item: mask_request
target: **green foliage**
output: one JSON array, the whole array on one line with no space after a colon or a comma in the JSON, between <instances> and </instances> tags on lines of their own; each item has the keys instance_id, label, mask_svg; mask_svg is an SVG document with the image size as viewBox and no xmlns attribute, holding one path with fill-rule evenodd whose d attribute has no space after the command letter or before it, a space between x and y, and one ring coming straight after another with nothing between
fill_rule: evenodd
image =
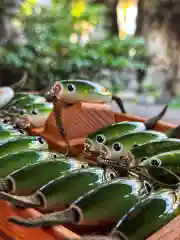
<instances>
[{"instance_id":1,"label":"green foliage","mask_svg":"<svg viewBox=\"0 0 180 240\"><path fill-rule=\"evenodd\" d=\"M24 69L28 72L30 84L29 83L29 88L39 89L46 86L59 79L67 79L73 76L79 77L82 71L85 71L90 79L102 69L107 68L112 70L117 69L121 70L125 68L146 69L148 61L147 55L143 39L138 38L129 38L124 40L120 40L117 38L106 39L102 41L92 41L85 45L81 45L80 43L72 43L70 40L71 33L75 33L80 35L80 31L74 29L74 24L84 20L89 21L95 25L99 20L100 8L95 7L94 11L92 6L88 7L86 12L79 18L72 17L71 12L71 6L70 1L65 1L65 0L58 3L54 3L51 8L35 8L32 14L27 16L20 13L19 18L21 22L28 41L22 46L9 46L0 48L0 64L4 65L8 64L14 66Z\"/></svg>"}]
</instances>

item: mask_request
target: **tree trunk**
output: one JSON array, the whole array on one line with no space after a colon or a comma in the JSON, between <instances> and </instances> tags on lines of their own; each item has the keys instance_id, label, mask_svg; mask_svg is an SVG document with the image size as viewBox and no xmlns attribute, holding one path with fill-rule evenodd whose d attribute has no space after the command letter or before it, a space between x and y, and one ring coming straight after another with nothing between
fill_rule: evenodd
<instances>
[{"instance_id":1,"label":"tree trunk","mask_svg":"<svg viewBox=\"0 0 180 240\"><path fill-rule=\"evenodd\" d=\"M119 30L117 14L117 7L119 0L107 0L109 1L105 1L106 10L105 13L105 27L107 32L109 36L119 36Z\"/></svg>"},{"instance_id":2,"label":"tree trunk","mask_svg":"<svg viewBox=\"0 0 180 240\"><path fill-rule=\"evenodd\" d=\"M180 80L179 76L180 70L180 30L179 26L180 16L180 2L177 0L139 0L138 5L138 11L139 15L137 19L137 27L136 34L145 37L150 54L155 52L161 57L167 61L168 65L168 73L167 78L165 83L165 87L169 92L173 96L180 91ZM159 79L155 79L156 82Z\"/></svg>"},{"instance_id":3,"label":"tree trunk","mask_svg":"<svg viewBox=\"0 0 180 240\"><path fill-rule=\"evenodd\" d=\"M97 4L104 4L106 8L105 13L105 20L104 27L106 31L109 36L119 36L119 30L117 14L117 8L116 10L119 0L89 0L90 3Z\"/></svg>"},{"instance_id":4,"label":"tree trunk","mask_svg":"<svg viewBox=\"0 0 180 240\"><path fill-rule=\"evenodd\" d=\"M15 13L17 9L20 2L21 1L16 0L12 0L11 3L8 3L4 0L0 8L0 45L6 45L6 44L15 42L16 43L20 43L24 42L24 38L22 30L17 27L12 23L12 18L10 17ZM9 15L11 14L11 16Z\"/></svg>"}]
</instances>

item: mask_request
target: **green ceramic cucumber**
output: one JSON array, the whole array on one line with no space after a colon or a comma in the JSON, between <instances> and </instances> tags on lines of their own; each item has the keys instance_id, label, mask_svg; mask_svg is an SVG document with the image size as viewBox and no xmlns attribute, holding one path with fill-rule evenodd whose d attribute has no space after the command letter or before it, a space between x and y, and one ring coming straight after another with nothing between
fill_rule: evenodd
<instances>
[{"instance_id":1,"label":"green ceramic cucumber","mask_svg":"<svg viewBox=\"0 0 180 240\"><path fill-rule=\"evenodd\" d=\"M168 169L177 175L180 176L180 150L178 151L172 151L164 153L159 154L152 157L146 160L143 161L138 165L143 166L161 166L167 169Z\"/></svg>"},{"instance_id":2,"label":"green ceramic cucumber","mask_svg":"<svg viewBox=\"0 0 180 240\"><path fill-rule=\"evenodd\" d=\"M44 215L35 219L29 219L25 220L21 219L13 218L13 222L19 225L27 227L32 227L53 226L53 225L66 223L83 224L97 225L106 223L115 224L118 219L122 219L133 207L140 203L153 193L154 191L162 189L170 189L170 191L178 191L180 184L180 179L170 171L164 168L155 166L150 166L145 168L139 167L141 170L138 178L138 170L134 171L135 175L128 174L132 178L121 178L113 180L107 183L103 183L87 193L83 196L75 200L67 210L62 211ZM2 199L7 199L3 197L5 193L2 194Z\"/></svg>"},{"instance_id":3,"label":"green ceramic cucumber","mask_svg":"<svg viewBox=\"0 0 180 240\"><path fill-rule=\"evenodd\" d=\"M55 82L50 91L46 93L46 96L53 96L64 101L68 103L72 103L72 104L80 101L89 102L101 102L99 103L110 102L112 99L112 94L109 90L98 83L92 82L93 81L81 80L62 80L64 81Z\"/></svg>"},{"instance_id":4,"label":"green ceramic cucumber","mask_svg":"<svg viewBox=\"0 0 180 240\"><path fill-rule=\"evenodd\" d=\"M0 157L2 157L9 154L10 153L15 153L21 151L33 149L36 150L43 150L48 149L48 144L42 138L33 136L22 136L21 138L17 138L4 142L0 144Z\"/></svg>"},{"instance_id":5,"label":"green ceramic cucumber","mask_svg":"<svg viewBox=\"0 0 180 240\"><path fill-rule=\"evenodd\" d=\"M97 154L95 153L99 154L101 145L106 143L106 141L111 139L115 137L119 137L133 131L141 131L145 130L145 126L143 123L139 122L118 122L120 123L116 123L109 126L109 125L99 130L94 133L90 134L85 140L84 145L84 152L86 153L93 154L91 153Z\"/></svg>"},{"instance_id":6,"label":"green ceramic cucumber","mask_svg":"<svg viewBox=\"0 0 180 240\"><path fill-rule=\"evenodd\" d=\"M119 219L123 217L133 206L143 199L149 195L146 188L144 184L137 179L122 178L114 180L109 183L104 183L94 189L90 191L80 198L79 198L73 202L68 210L62 211L44 215L40 217L26 220L13 218L13 222L19 225L27 227L54 226L54 225L66 223L83 224L91 224L96 225L103 221L114 223Z\"/></svg>"},{"instance_id":7,"label":"green ceramic cucumber","mask_svg":"<svg viewBox=\"0 0 180 240\"><path fill-rule=\"evenodd\" d=\"M152 140L165 139L167 138L166 134L160 132L154 131L142 131L138 132L134 132L118 137L106 141L106 143L101 146L100 155L98 159L100 161L104 159L108 159L114 161L118 161L122 164L127 165L134 165L133 161L128 162L126 158L122 158L122 156L126 155L129 150L134 146L140 145L150 141Z\"/></svg>"},{"instance_id":8,"label":"green ceramic cucumber","mask_svg":"<svg viewBox=\"0 0 180 240\"><path fill-rule=\"evenodd\" d=\"M37 96L33 95L35 96L30 96L24 97L14 100L11 104L11 106L18 108L24 108L25 105L29 104L33 104L41 102L45 102L45 98L43 97Z\"/></svg>"},{"instance_id":9,"label":"green ceramic cucumber","mask_svg":"<svg viewBox=\"0 0 180 240\"><path fill-rule=\"evenodd\" d=\"M180 139L172 139L168 138L170 139L157 140L148 142L141 145L137 147L132 148L129 153L129 156L132 158L136 165L137 165L148 158L151 157L155 156L155 155L171 151L180 150Z\"/></svg>"},{"instance_id":10,"label":"green ceramic cucumber","mask_svg":"<svg viewBox=\"0 0 180 240\"><path fill-rule=\"evenodd\" d=\"M28 164L37 163L35 162L43 161L47 160L51 158L53 154L48 151L27 150L26 150L23 151L15 153L11 153L11 152L3 157L0 158L0 178L6 177L9 174Z\"/></svg>"},{"instance_id":11,"label":"green ceramic cucumber","mask_svg":"<svg viewBox=\"0 0 180 240\"><path fill-rule=\"evenodd\" d=\"M61 176L63 174L67 171L73 170L79 168L86 166L88 164L79 163L75 160L71 160L67 161L67 159L63 158L61 159L63 160L56 160L42 161L32 164L27 165L15 171L8 175L5 179L1 181L1 188L0 190L3 190L3 187L6 192L10 192L18 194L23 195L23 194L28 195L35 191L45 184L54 179Z\"/></svg>"},{"instance_id":12,"label":"green ceramic cucumber","mask_svg":"<svg viewBox=\"0 0 180 240\"><path fill-rule=\"evenodd\" d=\"M4 197L4 199L9 201L17 206L20 206L24 208L31 207L35 208L36 207L42 207L46 209L51 209L59 207L61 208L70 204L76 199L82 196L87 192L95 188L104 182L112 180L112 176L117 179L118 175L113 171L108 171L107 175L105 174L103 168L93 167L93 168L81 169L75 170L51 181L44 186L39 189L34 195L26 196L28 197L22 196L11 195L6 193L2 195L3 193L0 194L0 198Z\"/></svg>"},{"instance_id":13,"label":"green ceramic cucumber","mask_svg":"<svg viewBox=\"0 0 180 240\"><path fill-rule=\"evenodd\" d=\"M103 127L105 128L100 129L94 133L88 135L86 139L85 138L84 149L84 153L90 154L91 155L95 154L96 155L100 153L100 148L104 143L105 145L106 141L116 137L120 137L133 131L140 131L153 129L158 121L159 120L160 120L165 113L167 109L166 105L161 112L156 116L150 119L143 123L144 122L130 122L126 121L124 122L120 122L110 125Z\"/></svg>"},{"instance_id":14,"label":"green ceramic cucumber","mask_svg":"<svg viewBox=\"0 0 180 240\"><path fill-rule=\"evenodd\" d=\"M44 108L49 108L53 109L53 104L52 103L44 102L43 103L39 103L29 104L25 105L24 108L25 109L28 111L30 111L34 109L38 109L36 110Z\"/></svg>"},{"instance_id":15,"label":"green ceramic cucumber","mask_svg":"<svg viewBox=\"0 0 180 240\"><path fill-rule=\"evenodd\" d=\"M122 218L120 220L116 227L113 230L111 234L114 236L122 237L119 239L138 240L143 240L148 238L152 234L160 229L167 224L174 218L179 215L180 210L179 193L171 190L162 190L156 192L150 196L144 201L135 206Z\"/></svg>"},{"instance_id":16,"label":"green ceramic cucumber","mask_svg":"<svg viewBox=\"0 0 180 240\"><path fill-rule=\"evenodd\" d=\"M10 106L12 106L14 102L22 98L29 97L27 96L32 97L35 95L28 93L29 94L22 92L18 92L20 93L15 93L15 94L11 101L5 106L3 107L6 109Z\"/></svg>"},{"instance_id":17,"label":"green ceramic cucumber","mask_svg":"<svg viewBox=\"0 0 180 240\"><path fill-rule=\"evenodd\" d=\"M0 143L4 141L6 141L19 137L26 135L26 134L25 132L21 132L14 129L10 129L6 130L1 129L0 132Z\"/></svg>"},{"instance_id":18,"label":"green ceramic cucumber","mask_svg":"<svg viewBox=\"0 0 180 240\"><path fill-rule=\"evenodd\" d=\"M23 109L16 109L16 112L22 114L20 115L27 114L32 114L36 115L40 112L39 111L45 110L50 112L50 110L51 112L53 108L53 104L51 103L50 103L44 102L46 103L41 103L29 104L25 105Z\"/></svg>"},{"instance_id":19,"label":"green ceramic cucumber","mask_svg":"<svg viewBox=\"0 0 180 240\"><path fill-rule=\"evenodd\" d=\"M120 109L123 113L126 113L123 102L120 98L114 95L106 88L100 84L96 82L92 81L84 80L75 79L77 80L69 80L57 81L45 95L46 98L49 102L52 101L60 99L66 103L70 104L74 104L80 101L87 102L96 102L101 103L110 102L113 100L115 101Z\"/></svg>"}]
</instances>

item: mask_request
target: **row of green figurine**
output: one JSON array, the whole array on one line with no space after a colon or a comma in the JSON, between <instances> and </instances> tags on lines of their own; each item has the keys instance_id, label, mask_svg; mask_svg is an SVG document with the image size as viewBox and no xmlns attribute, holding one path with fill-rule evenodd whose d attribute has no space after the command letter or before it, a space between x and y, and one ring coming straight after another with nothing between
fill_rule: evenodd
<instances>
[{"instance_id":1,"label":"row of green figurine","mask_svg":"<svg viewBox=\"0 0 180 240\"><path fill-rule=\"evenodd\" d=\"M157 122L157 116L144 124L140 123L131 123L127 122L119 123L107 127L90 136L86 139L84 152L86 152L91 155L95 155L97 158L97 153L100 153L101 155L98 159L100 163L108 163L108 165L116 162L115 160L123 160L121 163L128 163L127 156L137 160L143 160L143 164L147 163L151 165L156 165L160 163L161 165L165 164L165 167L172 169L177 175L178 171L178 160L179 140L167 138L167 135L160 133L153 131L147 131L146 129L153 129L153 124ZM40 138L30 137L24 136L19 139L15 139L7 143L2 144L1 148L0 153L2 152L2 156L9 152L18 151L25 149L45 149L45 142ZM12 174L10 174L2 184L2 190L9 192L7 186L14 189L15 183L17 181L13 181ZM117 171L107 168L105 172L103 172L104 179L108 180L112 180L112 178L117 177ZM164 188L167 184L170 188L177 188L178 182L177 177L173 175L173 180L171 177L172 182L170 181L163 184ZM167 134L171 137L175 137L178 133L178 127L176 130ZM15 156L8 155L10 156L4 156L11 158L14 163L14 167L18 162L13 160ZM109 147L110 148L108 159L105 154ZM99 146L101 148L103 143L103 149L106 145L105 151L100 150ZM8 198L10 196L4 193L3 197ZM27 185L23 185L25 190L29 189ZM29 206L34 206L31 201L28 202ZM71 202L79 196L73 196ZM19 203L23 204L22 199L18 199ZM60 198L56 203L61 205ZM110 145L106 144L111 139L112 140ZM21 164L25 164L23 156ZM11 166L9 159L7 167ZM146 158L152 156L151 161ZM29 176L33 176L35 174L31 172ZM122 159L122 154L126 153L126 158L124 155ZM56 196L57 193L53 191L53 195ZM138 161L133 161L133 163L138 164ZM21 169L16 172L20 172L20 178L21 176ZM38 197L42 202L43 197ZM131 154L127 155L127 149ZM30 157L26 157L28 162L30 159ZM86 171L85 176L89 177ZM162 175L161 177L161 187L162 185ZM86 188L86 192L91 189ZM92 188L96 185L91 184ZM18 157L18 154L24 154L22 153L16 153ZM145 186L151 186L146 183ZM161 155L154 156L159 153ZM35 167L39 171L36 164ZM154 168L153 168L153 175L155 170ZM112 161L107 162L107 159ZM32 182L29 182L31 187ZM52 193L52 190L46 190L49 191ZM35 206L40 206L39 203ZM114 148L110 147L112 143L112 145ZM131 149L133 145L135 147L132 149ZM122 146L124 150L122 152ZM30 154L27 152L27 156ZM37 196L43 196L42 194ZM106 160L105 162L101 160ZM161 169L159 167L158 171ZM88 168L88 173L90 170ZM27 177L27 172L25 174ZM56 223L60 222L55 221ZM10 169L13 171L14 169ZM25 141L23 140L28 139ZM83 195L83 193L80 194Z\"/></svg>"},{"instance_id":2,"label":"row of green figurine","mask_svg":"<svg viewBox=\"0 0 180 240\"><path fill-rule=\"evenodd\" d=\"M28 208L32 207L45 212L53 209L60 210L53 213L47 214L35 219L20 219L12 216L9 221L16 224L27 227L38 227L69 223L78 224L104 225L109 224L113 229L111 233L124 235L130 239L144 239L163 226L179 214L179 189L180 179L169 171L164 168L151 166L147 167L144 173L131 169L126 176L121 177L121 168L116 167L115 169L107 166L103 168L98 166L88 166L87 163L79 162L75 159L70 159L44 151L27 150L17 153L7 155L0 158L1 169L1 185L0 199L6 200L10 202L15 206L23 208ZM163 154L170 162L172 155L180 156L180 150ZM23 166L18 170L19 165ZM116 225L115 230L112 226ZM39 176L37 178L31 176Z\"/></svg>"},{"instance_id":3,"label":"row of green figurine","mask_svg":"<svg viewBox=\"0 0 180 240\"><path fill-rule=\"evenodd\" d=\"M46 150L42 151L45 147L45 142L40 138L27 136L23 136L6 142L2 142L0 149L1 160L0 158L1 171L0 176L5 179L1 183L1 191L0 198L8 200L14 205L24 207L32 207L40 209L49 209L55 206L63 207L71 206L66 212L57 212L52 215L44 215L44 218L32 220L22 220L11 218L10 221L27 227L49 225L70 222L81 224L88 222L93 222L96 224L103 221L113 225L120 219L121 224L116 227L121 235L126 235L132 240L134 235L139 239L143 239L171 220L178 213L179 203L178 194L179 178L163 168L151 166L147 166L155 160L161 161L161 166L168 168L173 172L179 176L180 139L170 139L166 137L160 138L156 138L151 141L146 139L130 151L137 153L136 157L145 156L149 154L150 159L146 159L143 163L147 168L146 173L139 172L135 169L131 168L128 175L120 178L121 174L121 167L116 166L112 168L111 163L108 162L104 168L98 167L86 167L87 163L81 163L72 159L66 159ZM122 131L122 137L127 136L131 137L132 133L130 132L126 134ZM119 126L127 126L128 122L122 123ZM129 223L133 231L125 231L126 229L130 229ZM152 217L145 217L152 213ZM134 177L133 172L139 177ZM139 129L133 133L139 133ZM37 175L38 178L31 177ZM148 222L143 220L148 218ZM127 235L131 232L132 236ZM3 129L4 124L0 126Z\"/></svg>"}]
</instances>

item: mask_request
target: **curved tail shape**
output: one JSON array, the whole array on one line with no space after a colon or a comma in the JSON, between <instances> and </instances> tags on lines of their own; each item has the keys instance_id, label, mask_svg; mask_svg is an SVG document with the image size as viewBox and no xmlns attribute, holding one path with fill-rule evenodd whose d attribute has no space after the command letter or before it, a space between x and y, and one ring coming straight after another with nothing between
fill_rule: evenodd
<instances>
[{"instance_id":1,"label":"curved tail shape","mask_svg":"<svg viewBox=\"0 0 180 240\"><path fill-rule=\"evenodd\" d=\"M180 125L176 126L178 127L172 129L167 132L167 136L170 138L180 138Z\"/></svg>"},{"instance_id":2,"label":"curved tail shape","mask_svg":"<svg viewBox=\"0 0 180 240\"><path fill-rule=\"evenodd\" d=\"M48 227L60 224L69 223L76 223L76 214L74 210L72 209L67 209L69 210L64 210L64 211L47 214L41 216L36 218L25 219L14 217L9 218L8 221L17 225L23 226L28 228L39 227Z\"/></svg>"},{"instance_id":3,"label":"curved tail shape","mask_svg":"<svg viewBox=\"0 0 180 240\"><path fill-rule=\"evenodd\" d=\"M168 104L166 105L165 106L158 115L150 119L149 119L144 123L147 130L150 130L155 128L155 126L159 120L163 119L162 118L165 114L168 108Z\"/></svg>"},{"instance_id":4,"label":"curved tail shape","mask_svg":"<svg viewBox=\"0 0 180 240\"><path fill-rule=\"evenodd\" d=\"M124 106L123 102L121 98L114 95L112 96L112 100L114 100L116 102L122 113L127 113Z\"/></svg>"},{"instance_id":5,"label":"curved tail shape","mask_svg":"<svg viewBox=\"0 0 180 240\"><path fill-rule=\"evenodd\" d=\"M4 192L0 192L0 199L3 200L8 201L15 206L26 208L32 208L30 207L34 208L39 207L41 206L41 202L40 199L38 199L35 195L29 196L22 196L12 195L8 193Z\"/></svg>"}]
</instances>

